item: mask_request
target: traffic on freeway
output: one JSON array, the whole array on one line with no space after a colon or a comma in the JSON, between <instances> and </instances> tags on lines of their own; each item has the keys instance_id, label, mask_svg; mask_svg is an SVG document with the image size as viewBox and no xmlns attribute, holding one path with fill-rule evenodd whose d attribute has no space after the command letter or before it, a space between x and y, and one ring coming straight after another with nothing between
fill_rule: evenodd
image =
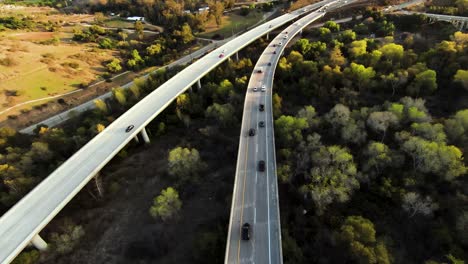
<instances>
[{"instance_id":1,"label":"traffic on freeway","mask_svg":"<svg viewBox=\"0 0 468 264\"><path fill-rule=\"evenodd\" d=\"M237 165L226 251L225 263L282 263L281 233L279 213L277 180L272 107L272 90L275 68L287 43L306 26L324 15L327 8L340 7L344 2L332 2L299 20L282 31L269 45L264 51L257 62L249 82L245 100L240 139Z\"/></svg>"}]
</instances>

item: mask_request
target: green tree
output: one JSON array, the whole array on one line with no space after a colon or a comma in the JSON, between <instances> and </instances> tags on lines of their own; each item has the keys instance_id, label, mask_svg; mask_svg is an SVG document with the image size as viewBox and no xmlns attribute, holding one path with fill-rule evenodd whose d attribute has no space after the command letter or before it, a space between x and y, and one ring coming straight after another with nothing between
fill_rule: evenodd
<instances>
[{"instance_id":1,"label":"green tree","mask_svg":"<svg viewBox=\"0 0 468 264\"><path fill-rule=\"evenodd\" d=\"M122 69L121 64L120 66L121 61L119 59L115 58L113 60L106 65L108 71L112 73L115 73L121 71Z\"/></svg>"},{"instance_id":2,"label":"green tree","mask_svg":"<svg viewBox=\"0 0 468 264\"><path fill-rule=\"evenodd\" d=\"M279 139L280 145L285 146L292 146L296 143L302 142L302 130L308 128L307 120L304 118L297 118L292 116L288 116L282 115L274 122L275 128L275 134L277 134L277 138Z\"/></svg>"},{"instance_id":3,"label":"green tree","mask_svg":"<svg viewBox=\"0 0 468 264\"><path fill-rule=\"evenodd\" d=\"M171 176L175 176L182 183L190 181L196 181L200 172L204 169L205 165L202 161L199 154L198 150L194 148L190 149L188 148L176 147L169 152L168 159L168 172Z\"/></svg>"},{"instance_id":4,"label":"green tree","mask_svg":"<svg viewBox=\"0 0 468 264\"><path fill-rule=\"evenodd\" d=\"M206 111L205 114L206 117L209 118L216 120L221 126L222 127L226 128L227 127L233 126L237 121L235 114L235 110L233 106L229 103L221 105L216 103L213 103L213 105L209 106Z\"/></svg>"},{"instance_id":5,"label":"green tree","mask_svg":"<svg viewBox=\"0 0 468 264\"><path fill-rule=\"evenodd\" d=\"M223 2L219 1L214 1L209 4L210 10L215 19L215 21L218 27L220 26L222 22L222 18L223 14L225 8Z\"/></svg>"},{"instance_id":6,"label":"green tree","mask_svg":"<svg viewBox=\"0 0 468 264\"><path fill-rule=\"evenodd\" d=\"M146 48L146 51L148 55L153 56L159 55L162 51L162 45L159 43L151 45Z\"/></svg>"},{"instance_id":7,"label":"green tree","mask_svg":"<svg viewBox=\"0 0 468 264\"><path fill-rule=\"evenodd\" d=\"M433 173L439 176L444 180L450 181L457 177L466 173L467 169L463 162L463 154L460 149L454 146L447 146L445 143L428 141L418 137L410 137L402 143L401 149L410 156L413 158L413 168L423 173Z\"/></svg>"},{"instance_id":8,"label":"green tree","mask_svg":"<svg viewBox=\"0 0 468 264\"><path fill-rule=\"evenodd\" d=\"M307 183L301 187L301 192L310 195L316 207L318 214L322 214L331 203L336 202L344 203L349 200L354 190L359 188L359 183L356 178L357 170L353 160L353 156L348 149L337 146L331 146L327 147L320 147L320 149L312 154L312 161L313 165L309 175L307 175Z\"/></svg>"},{"instance_id":9,"label":"green tree","mask_svg":"<svg viewBox=\"0 0 468 264\"><path fill-rule=\"evenodd\" d=\"M108 108L106 103L101 99L95 99L94 102L95 106L103 113L105 114L108 113Z\"/></svg>"},{"instance_id":10,"label":"green tree","mask_svg":"<svg viewBox=\"0 0 468 264\"><path fill-rule=\"evenodd\" d=\"M85 234L84 230L81 225L76 225L67 218L64 223L59 228L60 232L56 232L52 233L50 239L54 249L57 253L62 254L66 254L72 251L74 247L78 244L80 240Z\"/></svg>"},{"instance_id":11,"label":"green tree","mask_svg":"<svg viewBox=\"0 0 468 264\"><path fill-rule=\"evenodd\" d=\"M281 107L282 109L282 98L277 94L279 93L274 93L272 98L273 112L274 117L276 117L280 116L282 112Z\"/></svg>"},{"instance_id":12,"label":"green tree","mask_svg":"<svg viewBox=\"0 0 468 264\"><path fill-rule=\"evenodd\" d=\"M438 205L432 201L432 200L429 196L423 197L422 197L417 193L413 192L409 192L405 194L404 195L402 199L403 201L402 208L411 215L409 216L412 217L417 214L420 214L426 216L432 215L433 211L435 211L438 207Z\"/></svg>"},{"instance_id":13,"label":"green tree","mask_svg":"<svg viewBox=\"0 0 468 264\"><path fill-rule=\"evenodd\" d=\"M445 125L445 130L451 141L456 142L454 143L459 143L465 146L468 146L468 109L458 111L452 118L446 120Z\"/></svg>"},{"instance_id":14,"label":"green tree","mask_svg":"<svg viewBox=\"0 0 468 264\"><path fill-rule=\"evenodd\" d=\"M398 63L402 59L404 54L404 50L403 46L394 43L390 43L381 47L379 50L383 55L386 59L391 61L394 63Z\"/></svg>"},{"instance_id":15,"label":"green tree","mask_svg":"<svg viewBox=\"0 0 468 264\"><path fill-rule=\"evenodd\" d=\"M375 131L383 134L382 137L382 141L384 140L386 133L387 129L391 126L394 126L398 124L398 119L392 112L386 111L382 111L384 112L374 112L369 115L367 122L368 126Z\"/></svg>"},{"instance_id":16,"label":"green tree","mask_svg":"<svg viewBox=\"0 0 468 264\"><path fill-rule=\"evenodd\" d=\"M363 161L363 165L362 167L364 172L370 172L368 173L379 175L382 171L384 169L391 166L396 162L394 155L388 146L382 143L378 142L371 141L364 150L364 155L365 159Z\"/></svg>"},{"instance_id":17,"label":"green tree","mask_svg":"<svg viewBox=\"0 0 468 264\"><path fill-rule=\"evenodd\" d=\"M468 90L468 70L465 70L459 69L454 76L454 81L460 83L464 88Z\"/></svg>"},{"instance_id":18,"label":"green tree","mask_svg":"<svg viewBox=\"0 0 468 264\"><path fill-rule=\"evenodd\" d=\"M334 32L338 32L340 29L340 25L333 21L327 21L326 23L325 21L324 27L329 29L330 30Z\"/></svg>"},{"instance_id":19,"label":"green tree","mask_svg":"<svg viewBox=\"0 0 468 264\"><path fill-rule=\"evenodd\" d=\"M343 73L354 83L356 84L360 91L363 87L364 87L368 86L371 82L374 77L375 77L376 73L372 67L366 67L363 65L352 62L349 67L345 69Z\"/></svg>"},{"instance_id":20,"label":"green tree","mask_svg":"<svg viewBox=\"0 0 468 264\"><path fill-rule=\"evenodd\" d=\"M340 237L348 247L352 257L359 263L366 264L390 264L392 261L388 251L384 243L377 240L376 237L376 232L373 223L369 220L360 216L349 216L341 227Z\"/></svg>"},{"instance_id":21,"label":"green tree","mask_svg":"<svg viewBox=\"0 0 468 264\"><path fill-rule=\"evenodd\" d=\"M348 43L350 43L356 39L356 33L352 30L346 30L342 32L341 32L339 37L340 41L347 44Z\"/></svg>"},{"instance_id":22,"label":"green tree","mask_svg":"<svg viewBox=\"0 0 468 264\"><path fill-rule=\"evenodd\" d=\"M40 257L40 253L36 250L33 250L29 251L25 251L20 254L13 260L12 264L33 264L38 263Z\"/></svg>"},{"instance_id":23,"label":"green tree","mask_svg":"<svg viewBox=\"0 0 468 264\"><path fill-rule=\"evenodd\" d=\"M160 195L154 198L153 204L150 209L150 215L154 218L160 218L164 221L172 219L175 217L182 206L182 202L180 201L178 192L172 187L169 187L164 190L162 190Z\"/></svg>"},{"instance_id":24,"label":"green tree","mask_svg":"<svg viewBox=\"0 0 468 264\"><path fill-rule=\"evenodd\" d=\"M332 66L343 66L345 63L346 65L346 59L342 54L341 49L338 47L334 47L330 53L329 59L331 67Z\"/></svg>"},{"instance_id":25,"label":"green tree","mask_svg":"<svg viewBox=\"0 0 468 264\"><path fill-rule=\"evenodd\" d=\"M181 39L183 44L186 45L192 43L195 38L192 33L192 30L188 24L189 23L184 23L182 26L180 31L174 31L174 35L179 36Z\"/></svg>"},{"instance_id":26,"label":"green tree","mask_svg":"<svg viewBox=\"0 0 468 264\"><path fill-rule=\"evenodd\" d=\"M353 58L357 58L357 57L367 53L366 48L367 50L367 41L365 40L357 40L350 43L348 51Z\"/></svg>"},{"instance_id":27,"label":"green tree","mask_svg":"<svg viewBox=\"0 0 468 264\"><path fill-rule=\"evenodd\" d=\"M140 87L141 86L136 83L134 83L129 89L131 93L132 93L135 98L135 99L139 99L141 94Z\"/></svg>"},{"instance_id":28,"label":"green tree","mask_svg":"<svg viewBox=\"0 0 468 264\"><path fill-rule=\"evenodd\" d=\"M420 137L430 141L441 142L446 142L446 135L444 131L444 126L441 124L433 124L426 122L422 123L415 123L411 124L411 127L413 134Z\"/></svg>"},{"instance_id":29,"label":"green tree","mask_svg":"<svg viewBox=\"0 0 468 264\"><path fill-rule=\"evenodd\" d=\"M144 36L144 26L142 22L140 21L136 21L134 25L134 29L138 37L138 39L142 40Z\"/></svg>"},{"instance_id":30,"label":"green tree","mask_svg":"<svg viewBox=\"0 0 468 264\"><path fill-rule=\"evenodd\" d=\"M126 97L125 92L121 87L116 87L118 88L113 88L112 91L114 97L118 102L120 105L125 106L127 102L127 101Z\"/></svg>"},{"instance_id":31,"label":"green tree","mask_svg":"<svg viewBox=\"0 0 468 264\"><path fill-rule=\"evenodd\" d=\"M437 88L437 80L436 76L437 76L436 72L433 70L427 70L420 73L418 73L412 83L408 86L407 90L408 94L415 96L419 96L420 93L426 94L430 94L436 90Z\"/></svg>"},{"instance_id":32,"label":"green tree","mask_svg":"<svg viewBox=\"0 0 468 264\"><path fill-rule=\"evenodd\" d=\"M408 72L404 70L397 70L399 71L389 73L388 75L381 75L380 78L388 85L392 88L392 96L394 96L396 92L397 89L402 86L407 82L408 78Z\"/></svg>"},{"instance_id":33,"label":"green tree","mask_svg":"<svg viewBox=\"0 0 468 264\"><path fill-rule=\"evenodd\" d=\"M347 124L349 121L351 112L347 106L341 104L337 104L324 116L325 120L332 126L335 131L337 131Z\"/></svg>"},{"instance_id":34,"label":"green tree","mask_svg":"<svg viewBox=\"0 0 468 264\"><path fill-rule=\"evenodd\" d=\"M297 117L306 119L308 127L310 128L315 127L317 126L319 121L317 118L317 114L314 107L309 105L307 106L305 106L298 111Z\"/></svg>"},{"instance_id":35,"label":"green tree","mask_svg":"<svg viewBox=\"0 0 468 264\"><path fill-rule=\"evenodd\" d=\"M133 49L130 55L131 55L131 57L127 62L127 66L133 69L137 70L144 62L144 61L141 57L138 51L139 50Z\"/></svg>"},{"instance_id":36,"label":"green tree","mask_svg":"<svg viewBox=\"0 0 468 264\"><path fill-rule=\"evenodd\" d=\"M281 183L290 183L292 179L292 173L291 166L287 164L283 164L278 166L277 173L279 179Z\"/></svg>"},{"instance_id":37,"label":"green tree","mask_svg":"<svg viewBox=\"0 0 468 264\"><path fill-rule=\"evenodd\" d=\"M101 40L100 38L99 44L100 48L105 49L110 49L114 48L114 43L111 39L107 38L102 38Z\"/></svg>"}]
</instances>

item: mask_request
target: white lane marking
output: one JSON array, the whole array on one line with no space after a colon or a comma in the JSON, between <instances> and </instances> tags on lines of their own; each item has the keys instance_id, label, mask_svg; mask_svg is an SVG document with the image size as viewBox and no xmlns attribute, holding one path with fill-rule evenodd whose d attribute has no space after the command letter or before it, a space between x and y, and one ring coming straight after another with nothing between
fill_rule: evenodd
<instances>
[{"instance_id":1,"label":"white lane marking","mask_svg":"<svg viewBox=\"0 0 468 264\"><path fill-rule=\"evenodd\" d=\"M258 142L256 145L256 153L258 153Z\"/></svg>"},{"instance_id":2,"label":"white lane marking","mask_svg":"<svg viewBox=\"0 0 468 264\"><path fill-rule=\"evenodd\" d=\"M256 207L254 207L254 224L256 224Z\"/></svg>"},{"instance_id":3,"label":"white lane marking","mask_svg":"<svg viewBox=\"0 0 468 264\"><path fill-rule=\"evenodd\" d=\"M266 149L266 168L267 188L267 198L268 218L268 248L269 256L268 254L269 262L270 264L271 262L271 248L270 229L270 213L269 194L269 184L268 163L268 146L267 137L265 137ZM264 103L266 106L266 95L264 98ZM268 126L266 123L266 130L265 130L267 133ZM265 118L265 122L267 122L267 118Z\"/></svg>"}]
</instances>

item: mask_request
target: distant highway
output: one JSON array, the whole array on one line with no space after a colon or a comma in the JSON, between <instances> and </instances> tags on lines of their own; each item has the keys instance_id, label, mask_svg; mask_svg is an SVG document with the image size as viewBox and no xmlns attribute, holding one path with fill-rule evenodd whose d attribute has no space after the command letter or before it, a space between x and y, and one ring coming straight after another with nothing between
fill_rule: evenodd
<instances>
[{"instance_id":1,"label":"distant highway","mask_svg":"<svg viewBox=\"0 0 468 264\"><path fill-rule=\"evenodd\" d=\"M122 115L73 155L0 218L0 263L10 263L33 238L33 242L38 241L38 234L51 220L120 150L140 132L147 137L145 127L150 122L174 100L193 85L201 78L228 58L260 37L275 29L280 27L303 14L303 8L283 15L257 27L239 36L213 51L187 67L147 96ZM326 0L314 6L320 6L332 1ZM133 125L132 129L128 130L129 125Z\"/></svg>"}]
</instances>

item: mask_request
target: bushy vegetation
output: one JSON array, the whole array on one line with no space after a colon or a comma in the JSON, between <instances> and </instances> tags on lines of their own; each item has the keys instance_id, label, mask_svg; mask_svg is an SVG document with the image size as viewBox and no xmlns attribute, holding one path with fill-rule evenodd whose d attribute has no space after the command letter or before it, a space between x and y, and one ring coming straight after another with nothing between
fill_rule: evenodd
<instances>
[{"instance_id":1,"label":"bushy vegetation","mask_svg":"<svg viewBox=\"0 0 468 264\"><path fill-rule=\"evenodd\" d=\"M466 177L468 170L463 153L467 151L466 124L468 117L468 95L461 80L467 65L467 34L456 32L448 38L438 41L431 37L423 38L409 33L401 34L391 21L398 21L397 25L409 26L398 18L367 11L365 15L366 23L357 21L340 28L328 21L323 28L337 32L330 38L322 28L309 33L310 39L300 39L280 61L275 79L275 90L281 99L281 110L276 112L275 131L277 139L278 175L280 182L281 212L283 232L287 240L283 242L285 263L454 263L458 260L465 259L468 246L462 235L465 224L453 225L458 221L462 222L467 211ZM412 30L428 33L423 22ZM381 38L367 38L372 33ZM404 21L422 19L415 16Z\"/></svg>"}]
</instances>

